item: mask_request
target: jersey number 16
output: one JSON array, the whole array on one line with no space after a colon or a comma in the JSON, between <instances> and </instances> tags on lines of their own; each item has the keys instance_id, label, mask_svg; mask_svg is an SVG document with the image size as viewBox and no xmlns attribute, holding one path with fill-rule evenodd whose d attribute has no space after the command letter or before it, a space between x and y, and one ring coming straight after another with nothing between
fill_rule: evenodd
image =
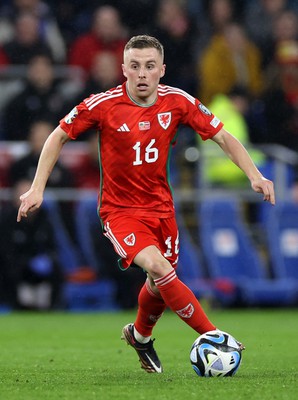
<instances>
[{"instance_id":1,"label":"jersey number 16","mask_svg":"<svg viewBox=\"0 0 298 400\"><path fill-rule=\"evenodd\" d=\"M156 140L152 139L149 144L145 147L144 158L145 162L150 163L154 163L158 158L159 152L158 154L158 149L154 147L152 147L154 144ZM143 163L141 151L141 142L136 142L136 144L132 147L135 151L135 160L132 165L140 165Z\"/></svg>"}]
</instances>

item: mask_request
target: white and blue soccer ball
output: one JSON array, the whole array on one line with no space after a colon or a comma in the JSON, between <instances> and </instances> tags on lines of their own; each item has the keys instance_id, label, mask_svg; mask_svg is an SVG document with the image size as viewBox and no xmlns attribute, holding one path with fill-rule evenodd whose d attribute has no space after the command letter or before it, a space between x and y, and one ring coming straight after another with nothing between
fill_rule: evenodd
<instances>
[{"instance_id":1,"label":"white and blue soccer ball","mask_svg":"<svg viewBox=\"0 0 298 400\"><path fill-rule=\"evenodd\" d=\"M234 337L227 333L219 330L214 330L201 335L196 339L191 348L190 355L190 359L192 367L199 377L226 377L235 375L241 364L242 354L239 343L235 339Z\"/></svg>"}]
</instances>

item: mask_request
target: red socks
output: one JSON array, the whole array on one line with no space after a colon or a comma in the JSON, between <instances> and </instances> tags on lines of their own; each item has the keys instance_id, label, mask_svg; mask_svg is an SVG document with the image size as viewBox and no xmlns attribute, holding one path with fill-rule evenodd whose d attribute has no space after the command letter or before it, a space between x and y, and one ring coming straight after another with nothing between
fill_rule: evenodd
<instances>
[{"instance_id":1,"label":"red socks","mask_svg":"<svg viewBox=\"0 0 298 400\"><path fill-rule=\"evenodd\" d=\"M150 285L148 279L147 279L140 292L138 298L138 302L139 306L136 320L134 324L135 328L141 335L146 337L151 336L153 328L158 320L161 316L167 306L161 296L155 293L151 290Z\"/></svg>"},{"instance_id":2,"label":"red socks","mask_svg":"<svg viewBox=\"0 0 298 400\"><path fill-rule=\"evenodd\" d=\"M197 332L201 334L216 328L209 320L196 297L190 289L183 283L179 280L174 269L170 273L165 276L154 281L157 288L159 289L161 297L156 294L152 291L148 279L140 292L138 300L139 306L136 320L134 325L137 331L143 336L151 336L153 328L167 306L173 311L185 322Z\"/></svg>"},{"instance_id":3,"label":"red socks","mask_svg":"<svg viewBox=\"0 0 298 400\"><path fill-rule=\"evenodd\" d=\"M202 334L208 331L216 329L216 328L209 320L196 297L190 289L183 283L178 278L174 269L165 276L154 281L156 286L159 290L161 295L165 302L178 316L198 333Z\"/></svg>"}]
</instances>

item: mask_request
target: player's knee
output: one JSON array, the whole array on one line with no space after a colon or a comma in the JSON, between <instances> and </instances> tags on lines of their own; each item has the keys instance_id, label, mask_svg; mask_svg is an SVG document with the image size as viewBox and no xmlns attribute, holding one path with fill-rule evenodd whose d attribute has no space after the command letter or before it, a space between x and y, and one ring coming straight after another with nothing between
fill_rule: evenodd
<instances>
[{"instance_id":1,"label":"player's knee","mask_svg":"<svg viewBox=\"0 0 298 400\"><path fill-rule=\"evenodd\" d=\"M150 276L154 279L157 279L162 277L168 274L172 269L172 267L170 263L165 259L152 259L154 258L147 260L146 270Z\"/></svg>"}]
</instances>

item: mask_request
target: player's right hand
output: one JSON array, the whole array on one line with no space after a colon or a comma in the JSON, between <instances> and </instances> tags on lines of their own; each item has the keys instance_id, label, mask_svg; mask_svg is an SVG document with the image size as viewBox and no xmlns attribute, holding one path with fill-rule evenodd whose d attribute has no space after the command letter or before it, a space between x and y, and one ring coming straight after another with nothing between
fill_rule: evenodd
<instances>
[{"instance_id":1,"label":"player's right hand","mask_svg":"<svg viewBox=\"0 0 298 400\"><path fill-rule=\"evenodd\" d=\"M20 205L17 216L17 222L20 222L22 218L27 218L28 214L28 212L32 212L39 208L41 206L43 199L43 195L35 190L31 188L26 192L22 195L20 197L21 204Z\"/></svg>"}]
</instances>

